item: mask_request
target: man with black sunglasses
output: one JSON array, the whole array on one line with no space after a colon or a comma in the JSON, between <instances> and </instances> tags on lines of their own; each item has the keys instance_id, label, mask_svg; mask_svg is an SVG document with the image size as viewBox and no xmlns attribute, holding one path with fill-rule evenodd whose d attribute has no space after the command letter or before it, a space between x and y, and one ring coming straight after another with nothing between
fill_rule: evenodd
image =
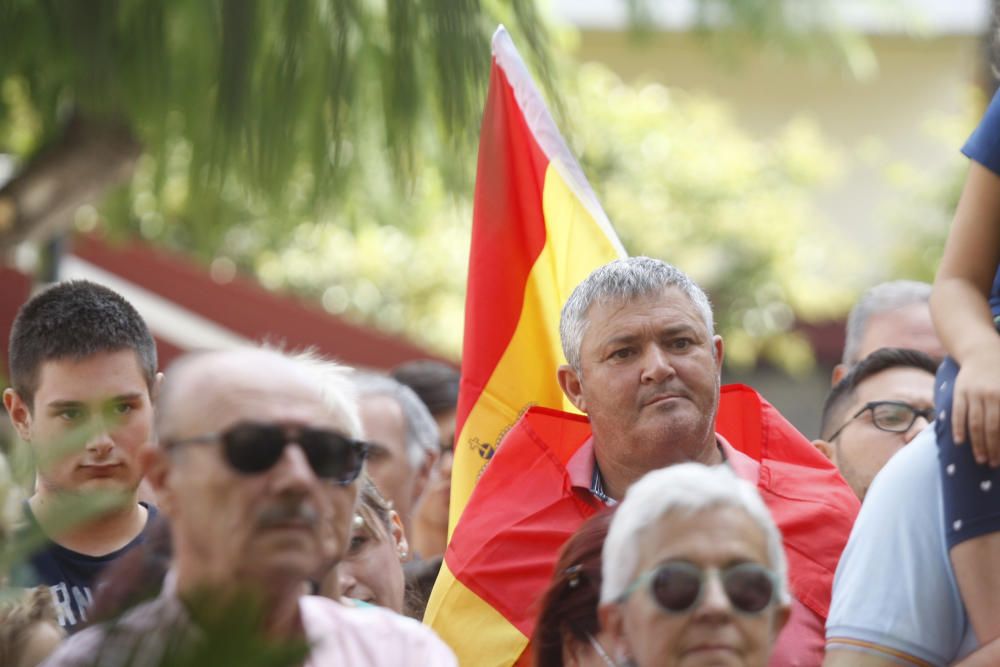
<instances>
[{"instance_id":1,"label":"man with black sunglasses","mask_svg":"<svg viewBox=\"0 0 1000 667\"><path fill-rule=\"evenodd\" d=\"M819 439L812 441L838 468L859 499L863 500L875 476L892 456L908 443L934 418L934 380L937 364L929 355L921 351L898 348L882 348L865 357L832 389L825 402Z\"/></svg>"},{"instance_id":2,"label":"man with black sunglasses","mask_svg":"<svg viewBox=\"0 0 1000 667\"><path fill-rule=\"evenodd\" d=\"M142 452L147 478L156 490L170 524L173 554L160 596L127 612L121 619L84 630L51 657L49 665L133 665L128 656L141 656L140 665L189 660L191 655L228 639L227 618L258 618L254 639L271 642L299 657L283 664L330 665L455 665L454 655L430 630L414 621L379 608L351 609L326 598L304 595L308 583L340 561L347 547L367 446L361 440L357 407L343 372L332 370L329 363L291 357L275 350L249 348L185 356L168 369L156 415L157 442Z\"/></svg>"}]
</instances>

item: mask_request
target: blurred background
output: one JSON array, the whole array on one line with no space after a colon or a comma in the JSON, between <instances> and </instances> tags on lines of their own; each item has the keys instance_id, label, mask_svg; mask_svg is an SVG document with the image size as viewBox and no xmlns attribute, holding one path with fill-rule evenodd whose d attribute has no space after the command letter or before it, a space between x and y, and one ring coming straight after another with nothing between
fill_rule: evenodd
<instances>
[{"instance_id":1,"label":"blurred background","mask_svg":"<svg viewBox=\"0 0 1000 667\"><path fill-rule=\"evenodd\" d=\"M996 3L986 0L413 0L406 2L363 0L93 0L84 4L0 0L0 338L4 363L10 322L31 290L56 279L87 276L117 289L137 306L154 329L164 362L184 349L265 337L295 345L313 344L348 363L378 369L423 356L459 363L478 129L489 69L489 37L499 21L507 25L628 251L663 258L688 272L709 291L727 347L726 380L753 384L812 438L843 340L844 320L857 295L875 283L896 278L932 280L966 167L959 150L995 90Z\"/></svg>"}]
</instances>

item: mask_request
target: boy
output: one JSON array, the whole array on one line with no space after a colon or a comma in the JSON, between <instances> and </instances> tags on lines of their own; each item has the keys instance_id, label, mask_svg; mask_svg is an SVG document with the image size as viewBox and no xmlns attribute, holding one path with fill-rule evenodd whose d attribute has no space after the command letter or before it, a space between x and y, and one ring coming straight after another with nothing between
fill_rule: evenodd
<instances>
[{"instance_id":1,"label":"boy","mask_svg":"<svg viewBox=\"0 0 1000 667\"><path fill-rule=\"evenodd\" d=\"M58 284L37 295L22 306L14 322L10 338L9 369L12 386L4 391L4 404L18 436L30 445L38 463L35 492L25 504L26 523L45 535L46 543L27 561L33 573L22 575L20 583L49 585L61 626L71 633L85 623L96 577L107 565L141 542L147 527L157 514L154 507L137 501L137 491L142 475L136 454L152 433L152 399L159 381L155 344L145 322L128 302L110 289L83 280ZM86 493L114 494L123 500L108 510L68 527L62 525L67 507L86 506ZM65 452L66 442L85 434L84 445Z\"/></svg>"}]
</instances>

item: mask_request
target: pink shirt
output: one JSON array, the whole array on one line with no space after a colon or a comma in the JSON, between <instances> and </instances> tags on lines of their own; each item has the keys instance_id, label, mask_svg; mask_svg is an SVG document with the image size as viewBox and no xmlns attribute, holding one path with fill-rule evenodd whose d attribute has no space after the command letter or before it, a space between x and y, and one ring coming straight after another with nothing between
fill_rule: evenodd
<instances>
[{"instance_id":1,"label":"pink shirt","mask_svg":"<svg viewBox=\"0 0 1000 667\"><path fill-rule=\"evenodd\" d=\"M457 661L451 649L428 627L414 620L379 607L347 607L326 598L314 596L300 597L300 609L307 638L313 647L306 667L329 667L347 665L362 665L374 667L405 667L411 665L415 667L457 667Z\"/></svg>"}]
</instances>

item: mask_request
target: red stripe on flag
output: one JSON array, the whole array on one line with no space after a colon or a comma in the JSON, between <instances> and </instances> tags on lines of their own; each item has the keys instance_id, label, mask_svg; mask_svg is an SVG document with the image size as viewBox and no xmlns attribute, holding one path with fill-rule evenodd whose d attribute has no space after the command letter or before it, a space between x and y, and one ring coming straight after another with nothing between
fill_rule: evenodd
<instances>
[{"instance_id":1,"label":"red stripe on flag","mask_svg":"<svg viewBox=\"0 0 1000 667\"><path fill-rule=\"evenodd\" d=\"M465 319L461 388L456 417L456 433L461 433L466 419L479 398L511 340L519 321L529 274L545 243L546 233L542 205L542 194L548 160L530 132L506 75L494 59L480 137Z\"/></svg>"}]
</instances>

